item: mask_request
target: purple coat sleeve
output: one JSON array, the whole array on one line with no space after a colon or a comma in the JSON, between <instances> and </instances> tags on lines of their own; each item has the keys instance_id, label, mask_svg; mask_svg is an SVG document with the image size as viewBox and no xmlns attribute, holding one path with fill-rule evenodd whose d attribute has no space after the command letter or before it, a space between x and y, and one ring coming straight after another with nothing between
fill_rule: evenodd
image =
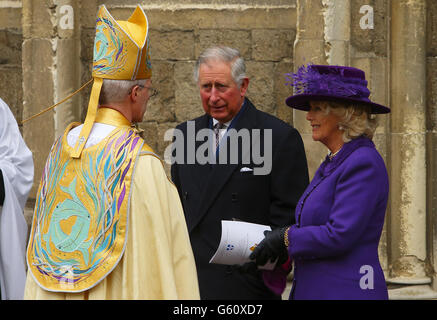
<instances>
[{"instance_id":1,"label":"purple coat sleeve","mask_svg":"<svg viewBox=\"0 0 437 320\"><path fill-rule=\"evenodd\" d=\"M359 239L365 236L364 232L378 207L378 203L386 201L386 193L385 188L387 188L386 175L380 163L382 159L376 157L365 149L354 153L316 188L312 192L311 196L307 200L302 210L302 215L310 216L312 204L307 202L322 200L319 196L330 188L334 188L332 203L326 203L325 210L327 214L326 222L321 225L293 225L289 231L289 237L290 245L288 249L291 257L296 258L310 259L331 257L340 255L352 249Z\"/></svg>"}]
</instances>

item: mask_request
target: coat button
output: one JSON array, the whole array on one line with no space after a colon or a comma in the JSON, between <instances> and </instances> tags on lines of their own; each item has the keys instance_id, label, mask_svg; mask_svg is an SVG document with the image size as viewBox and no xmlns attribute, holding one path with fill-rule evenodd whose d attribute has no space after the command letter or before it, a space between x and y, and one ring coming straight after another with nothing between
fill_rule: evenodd
<instances>
[{"instance_id":1,"label":"coat button","mask_svg":"<svg viewBox=\"0 0 437 320\"><path fill-rule=\"evenodd\" d=\"M184 200L187 200L188 198L188 192L184 192L183 197Z\"/></svg>"},{"instance_id":2,"label":"coat button","mask_svg":"<svg viewBox=\"0 0 437 320\"><path fill-rule=\"evenodd\" d=\"M232 201L232 202L236 202L238 199L238 194L236 193L232 193L231 197Z\"/></svg>"}]
</instances>

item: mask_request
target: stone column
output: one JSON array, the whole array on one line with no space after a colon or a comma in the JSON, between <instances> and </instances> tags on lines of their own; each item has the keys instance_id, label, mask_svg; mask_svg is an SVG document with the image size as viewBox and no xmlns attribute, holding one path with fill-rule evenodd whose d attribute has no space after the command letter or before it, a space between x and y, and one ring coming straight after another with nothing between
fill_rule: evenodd
<instances>
[{"instance_id":1,"label":"stone column","mask_svg":"<svg viewBox=\"0 0 437 320\"><path fill-rule=\"evenodd\" d=\"M55 62L56 68L54 74L55 91L54 99L56 103L78 89L81 85L80 80L81 68L80 57L80 41L81 37L79 25L79 9L80 1L74 0L53 0L56 7L55 24L56 22L57 36L52 40L55 47ZM62 134L69 123L80 120L81 113L80 102L80 95L76 95L55 109L55 131L56 137Z\"/></svg>"},{"instance_id":2,"label":"stone column","mask_svg":"<svg viewBox=\"0 0 437 320\"><path fill-rule=\"evenodd\" d=\"M426 93L426 0L398 0L392 1L391 44L392 65L391 72L391 94L392 116L391 129L392 133L391 156L391 211L390 224L391 228L390 273L389 283L401 285L401 287L390 291L390 297L397 299L426 298L433 294L428 285L432 279L426 273L425 262L427 258L426 226L426 183L427 179L426 170L426 125L425 121Z\"/></svg>"},{"instance_id":3,"label":"stone column","mask_svg":"<svg viewBox=\"0 0 437 320\"><path fill-rule=\"evenodd\" d=\"M22 47L23 85L23 120L54 104L79 87L79 65L78 52L79 48L75 10L80 1L66 0L23 0L23 43ZM23 127L23 135L34 156L35 173L34 184L29 197L34 199L36 193L44 164L55 138L62 134L66 124L74 120L79 120L79 112L80 108L76 107L77 103L74 99L65 103L37 118L25 123Z\"/></svg>"},{"instance_id":4,"label":"stone column","mask_svg":"<svg viewBox=\"0 0 437 320\"><path fill-rule=\"evenodd\" d=\"M429 216L427 225L431 228L428 232L428 237L431 267L434 270L432 287L434 291L437 291L437 2L432 0L427 0L427 39L428 37L427 46L427 92L428 96L427 101L427 127L428 131L427 146L428 164L429 164L427 177L429 178L427 182L428 184L427 203Z\"/></svg>"},{"instance_id":5,"label":"stone column","mask_svg":"<svg viewBox=\"0 0 437 320\"><path fill-rule=\"evenodd\" d=\"M389 53L390 45L389 41L390 19L390 2L385 0L363 0L359 1L351 1L350 59L351 66L360 68L365 71L369 89L371 93L370 98L373 101L390 107L390 68ZM377 115L378 127L373 137L373 141L378 151L384 160L388 171L390 174L390 114L385 114L381 115ZM388 224L390 213L390 204L388 204L384 228L381 237L379 245L379 258L385 275L388 276L388 271L389 237L390 237Z\"/></svg>"},{"instance_id":6,"label":"stone column","mask_svg":"<svg viewBox=\"0 0 437 320\"><path fill-rule=\"evenodd\" d=\"M326 7L324 14L324 36L326 44L326 52L328 63L331 65L340 65L349 66L350 64L349 52L351 23L351 8L350 0L322 0Z\"/></svg>"},{"instance_id":7,"label":"stone column","mask_svg":"<svg viewBox=\"0 0 437 320\"><path fill-rule=\"evenodd\" d=\"M324 29L320 26L324 26L324 13L325 7L323 4L324 0L315 0L311 1L301 0L297 0L297 23L296 38L294 46L294 66L295 72L301 65L310 63L319 64L327 64L325 50ZM293 125L300 133L304 142L309 169L310 180L313 177L316 170L327 153L327 149L322 143L312 141L312 130L306 118L306 112L294 110L293 117ZM290 89L290 94L293 92Z\"/></svg>"}]
</instances>

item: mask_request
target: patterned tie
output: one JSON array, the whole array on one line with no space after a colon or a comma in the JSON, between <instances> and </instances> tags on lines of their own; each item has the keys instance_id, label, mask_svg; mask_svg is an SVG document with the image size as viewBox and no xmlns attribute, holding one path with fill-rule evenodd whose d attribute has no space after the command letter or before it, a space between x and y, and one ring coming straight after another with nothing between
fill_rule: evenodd
<instances>
[{"instance_id":1,"label":"patterned tie","mask_svg":"<svg viewBox=\"0 0 437 320\"><path fill-rule=\"evenodd\" d=\"M216 142L216 151L219 145L220 139L220 130L226 128L226 125L223 124L219 122L217 122L214 126L214 130Z\"/></svg>"}]
</instances>

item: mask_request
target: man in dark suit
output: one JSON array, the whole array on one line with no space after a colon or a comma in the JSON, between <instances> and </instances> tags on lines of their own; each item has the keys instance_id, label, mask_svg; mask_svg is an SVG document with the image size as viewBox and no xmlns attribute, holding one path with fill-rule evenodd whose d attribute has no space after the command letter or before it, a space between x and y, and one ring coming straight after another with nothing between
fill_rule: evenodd
<instances>
[{"instance_id":1,"label":"man in dark suit","mask_svg":"<svg viewBox=\"0 0 437 320\"><path fill-rule=\"evenodd\" d=\"M172 178L178 189L182 201L196 263L199 281L201 299L281 299L267 288L263 281L262 271L243 269L236 266L228 266L208 263L221 242L221 220L238 220L267 225L273 228L289 225L294 221L294 211L298 200L308 183L308 170L302 139L297 131L284 122L266 113L257 110L245 95L250 81L245 74L245 64L237 50L225 47L214 47L206 50L200 55L195 68L195 79L198 84L205 115L177 126L176 131L180 133L178 140L175 133L173 156L176 161L171 167Z\"/></svg>"}]
</instances>

